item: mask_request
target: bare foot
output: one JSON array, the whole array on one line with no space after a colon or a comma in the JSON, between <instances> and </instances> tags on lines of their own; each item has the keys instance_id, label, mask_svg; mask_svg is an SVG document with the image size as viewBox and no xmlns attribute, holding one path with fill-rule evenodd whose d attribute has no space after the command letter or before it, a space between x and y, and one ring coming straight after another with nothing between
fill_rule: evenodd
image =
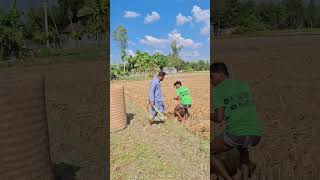
<instances>
[{"instance_id":1,"label":"bare foot","mask_svg":"<svg viewBox=\"0 0 320 180\"><path fill-rule=\"evenodd\" d=\"M153 118L149 118L148 127L151 127L152 125Z\"/></svg>"}]
</instances>

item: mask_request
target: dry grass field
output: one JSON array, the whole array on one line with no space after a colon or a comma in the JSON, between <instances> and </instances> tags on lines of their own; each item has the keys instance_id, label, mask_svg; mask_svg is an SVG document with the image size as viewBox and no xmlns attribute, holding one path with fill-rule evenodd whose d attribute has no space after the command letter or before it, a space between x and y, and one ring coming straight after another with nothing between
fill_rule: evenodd
<instances>
[{"instance_id":1,"label":"dry grass field","mask_svg":"<svg viewBox=\"0 0 320 180\"><path fill-rule=\"evenodd\" d=\"M229 68L230 72L232 78L244 80L249 82L252 88L257 105L258 113L264 125L264 132L261 144L252 150L253 154L253 159L259 164L256 173L256 180L267 179L297 179L314 180L319 179L320 175L319 167L320 163L319 153L320 151L320 121L319 123L320 115L319 111L320 103L320 75L319 71L320 45L320 35L310 35L300 36L255 37L247 38L249 37L222 39L216 40L213 49L214 61L224 61ZM217 134L220 130L211 129Z\"/></svg>"},{"instance_id":2,"label":"dry grass field","mask_svg":"<svg viewBox=\"0 0 320 180\"><path fill-rule=\"evenodd\" d=\"M111 179L209 179L210 173L210 152L209 139L210 133L209 109L210 105L209 90L209 72L199 72L174 75L169 75L161 82L161 86L164 97L165 110L169 120L162 124L156 124L151 127L146 126L148 119L149 112L147 108L147 99L151 80L131 81L119 81L111 83L111 89L114 84L125 86L125 91L126 109L127 113L130 117L130 123L127 128L121 131L111 134ZM175 96L175 89L173 85L176 80L180 80L182 84L190 89L193 102L192 108L190 110L191 116L188 123L185 124L179 123L173 115L173 108L180 102L172 100Z\"/></svg>"},{"instance_id":3,"label":"dry grass field","mask_svg":"<svg viewBox=\"0 0 320 180\"><path fill-rule=\"evenodd\" d=\"M108 149L106 135L106 108L104 105L106 95L105 76L105 64L103 61L95 62L65 63L50 65L40 65L24 67L0 68L0 78L5 79L10 76L43 75L46 79L46 98L51 157L57 173L65 179L86 180L90 179L101 180L107 179L106 169L107 165L106 149Z\"/></svg>"},{"instance_id":4,"label":"dry grass field","mask_svg":"<svg viewBox=\"0 0 320 180\"><path fill-rule=\"evenodd\" d=\"M178 80L182 82L182 85L188 87L191 93L191 97L193 102L192 107L189 111L191 115L190 121L187 127L192 131L205 137L209 138L210 134L210 95L209 72L200 72L196 73L191 73L172 75L167 75L164 80L161 84L162 90L164 97L164 101L166 112L168 116L174 119L173 114L174 107L180 102L172 99L175 97L175 87L173 86L174 82ZM150 80L145 80L143 81L131 81L123 82L125 89L125 93L127 100L133 103L146 109L147 105L148 105L147 101L150 85Z\"/></svg>"}]
</instances>

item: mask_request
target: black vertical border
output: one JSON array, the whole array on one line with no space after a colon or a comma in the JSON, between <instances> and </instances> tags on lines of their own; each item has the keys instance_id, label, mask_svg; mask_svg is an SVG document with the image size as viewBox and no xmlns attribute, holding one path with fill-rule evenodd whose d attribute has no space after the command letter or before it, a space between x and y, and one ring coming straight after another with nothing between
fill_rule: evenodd
<instances>
[{"instance_id":1,"label":"black vertical border","mask_svg":"<svg viewBox=\"0 0 320 180\"><path fill-rule=\"evenodd\" d=\"M106 22L106 49L106 60L105 58L106 63L105 68L105 86L104 90L105 94L104 99L104 108L103 112L104 116L105 129L106 137L105 135L106 141L106 173L106 179L110 179L110 122L110 76L109 78L110 72L110 23L110 0L107 0L106 15L107 15Z\"/></svg>"},{"instance_id":2,"label":"black vertical border","mask_svg":"<svg viewBox=\"0 0 320 180\"><path fill-rule=\"evenodd\" d=\"M213 23L214 19L214 5L213 1L215 0L210 0L210 66L213 62L214 64L214 21ZM213 137L213 132L212 127L213 129L213 124L210 117L210 179L212 179L212 168L211 166L212 158L211 154L212 148L211 144L214 136ZM213 88L211 84L211 75L209 80L210 86L210 105L210 115L211 117L211 111L212 103L214 102L211 102L212 98L212 88Z\"/></svg>"}]
</instances>

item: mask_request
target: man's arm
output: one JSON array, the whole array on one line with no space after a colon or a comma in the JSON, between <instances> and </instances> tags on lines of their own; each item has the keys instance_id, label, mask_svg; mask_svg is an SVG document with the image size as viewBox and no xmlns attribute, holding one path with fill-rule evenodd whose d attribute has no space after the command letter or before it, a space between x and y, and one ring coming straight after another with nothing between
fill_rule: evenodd
<instances>
[{"instance_id":1,"label":"man's arm","mask_svg":"<svg viewBox=\"0 0 320 180\"><path fill-rule=\"evenodd\" d=\"M151 86L149 92L149 102L153 105L154 105L155 93L156 84L153 82L152 81Z\"/></svg>"},{"instance_id":2,"label":"man's arm","mask_svg":"<svg viewBox=\"0 0 320 180\"><path fill-rule=\"evenodd\" d=\"M215 112L210 114L211 118L211 121L216 122L214 123L219 123L223 122L223 121L225 118L224 108L222 107L215 109Z\"/></svg>"},{"instance_id":3,"label":"man's arm","mask_svg":"<svg viewBox=\"0 0 320 180\"><path fill-rule=\"evenodd\" d=\"M174 97L174 100L180 100L180 93L178 89L176 91L176 97Z\"/></svg>"}]
</instances>

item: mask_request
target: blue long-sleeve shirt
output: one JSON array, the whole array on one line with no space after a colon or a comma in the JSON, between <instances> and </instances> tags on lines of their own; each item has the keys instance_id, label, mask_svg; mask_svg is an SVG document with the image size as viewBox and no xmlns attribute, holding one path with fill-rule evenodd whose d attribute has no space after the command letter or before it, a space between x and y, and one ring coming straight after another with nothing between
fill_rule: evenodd
<instances>
[{"instance_id":1,"label":"blue long-sleeve shirt","mask_svg":"<svg viewBox=\"0 0 320 180\"><path fill-rule=\"evenodd\" d=\"M149 93L149 98L148 96L149 101L158 102L163 102L163 96L161 91L161 87L160 80L159 81L158 77L155 77L151 82Z\"/></svg>"}]
</instances>

